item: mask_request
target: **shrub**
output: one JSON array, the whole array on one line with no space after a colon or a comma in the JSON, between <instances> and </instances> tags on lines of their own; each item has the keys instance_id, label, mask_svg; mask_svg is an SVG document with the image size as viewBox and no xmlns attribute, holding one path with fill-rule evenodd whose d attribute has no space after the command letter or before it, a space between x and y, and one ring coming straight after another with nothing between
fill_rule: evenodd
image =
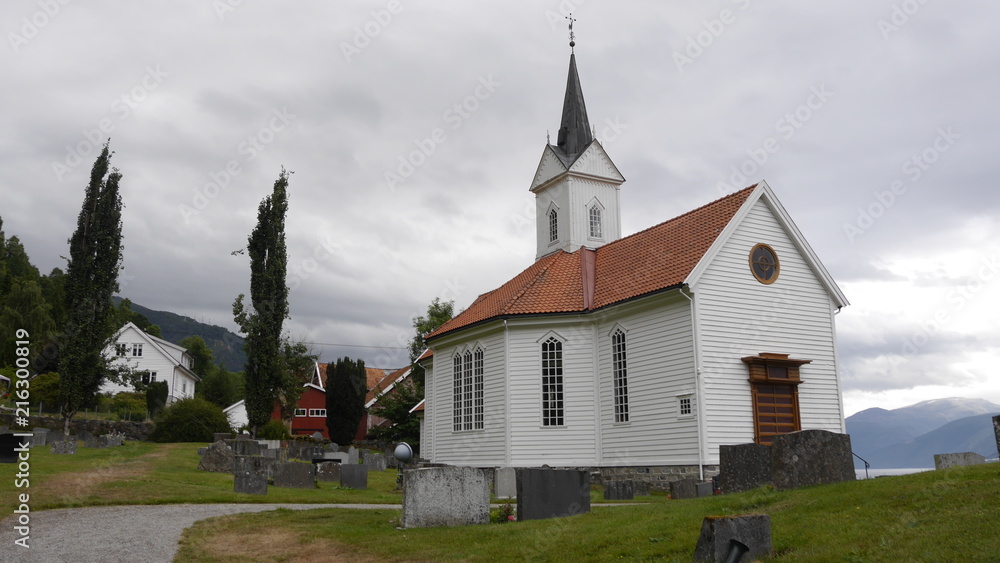
<instances>
[{"instance_id":1,"label":"shrub","mask_svg":"<svg viewBox=\"0 0 1000 563\"><path fill-rule=\"evenodd\" d=\"M214 433L232 432L227 416L220 407L202 399L191 398L181 400L174 403L162 410L155 420L155 427L149 438L153 442L211 442L214 437Z\"/></svg>"},{"instance_id":2,"label":"shrub","mask_svg":"<svg viewBox=\"0 0 1000 563\"><path fill-rule=\"evenodd\" d=\"M146 406L145 393L139 392L119 392L111 399L111 412L118 415L120 420L143 421L146 419Z\"/></svg>"},{"instance_id":3,"label":"shrub","mask_svg":"<svg viewBox=\"0 0 1000 563\"><path fill-rule=\"evenodd\" d=\"M291 436L287 428L281 420L271 420L260 428L257 432L257 438L269 440L285 440L291 438Z\"/></svg>"},{"instance_id":4,"label":"shrub","mask_svg":"<svg viewBox=\"0 0 1000 563\"><path fill-rule=\"evenodd\" d=\"M150 416L154 416L159 413L165 405L168 397L168 386L166 381L159 381L157 382L151 382L146 389L145 396L146 407L150 414Z\"/></svg>"},{"instance_id":5,"label":"shrub","mask_svg":"<svg viewBox=\"0 0 1000 563\"><path fill-rule=\"evenodd\" d=\"M50 372L37 375L30 380L30 391L29 400L33 406L38 406L40 402L45 409L54 409L58 406L59 388L59 374L55 372Z\"/></svg>"}]
</instances>

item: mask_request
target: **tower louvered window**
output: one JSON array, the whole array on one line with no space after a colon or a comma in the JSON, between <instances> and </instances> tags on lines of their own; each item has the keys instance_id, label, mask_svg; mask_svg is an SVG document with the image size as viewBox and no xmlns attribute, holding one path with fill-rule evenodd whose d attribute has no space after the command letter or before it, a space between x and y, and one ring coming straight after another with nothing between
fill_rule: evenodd
<instances>
[{"instance_id":1,"label":"tower louvered window","mask_svg":"<svg viewBox=\"0 0 1000 563\"><path fill-rule=\"evenodd\" d=\"M629 421L628 387L627 376L626 343L625 334L622 329L617 329L613 334L611 339L612 349L612 357L614 400L614 422L620 423Z\"/></svg>"},{"instance_id":2,"label":"tower louvered window","mask_svg":"<svg viewBox=\"0 0 1000 563\"><path fill-rule=\"evenodd\" d=\"M556 337L551 337L541 344L542 376L542 420L543 426L562 426L564 422L563 360L562 355L562 343Z\"/></svg>"}]
</instances>

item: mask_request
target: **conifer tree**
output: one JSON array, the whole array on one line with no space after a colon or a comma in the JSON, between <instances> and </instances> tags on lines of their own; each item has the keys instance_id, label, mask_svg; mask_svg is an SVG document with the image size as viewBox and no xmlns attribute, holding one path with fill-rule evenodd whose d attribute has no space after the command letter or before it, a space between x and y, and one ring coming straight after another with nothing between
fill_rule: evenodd
<instances>
[{"instance_id":1,"label":"conifer tree","mask_svg":"<svg viewBox=\"0 0 1000 563\"><path fill-rule=\"evenodd\" d=\"M69 436L71 420L81 406L95 398L104 379L121 373L112 369L104 352L109 345L118 327L114 326L115 309L112 297L118 290L118 276L122 263L122 202L119 191L120 173L116 168L109 171L111 154L107 143L93 166L75 231L70 241L70 255L66 274L65 297L66 322L60 340L59 358L60 372L60 402L65 434Z\"/></svg>"},{"instance_id":2,"label":"conifer tree","mask_svg":"<svg viewBox=\"0 0 1000 563\"><path fill-rule=\"evenodd\" d=\"M354 361L346 357L327 365L326 407L327 411L327 425L331 441L341 445L353 443L363 413L367 379L365 366L363 360Z\"/></svg>"},{"instance_id":3,"label":"conifer tree","mask_svg":"<svg viewBox=\"0 0 1000 563\"><path fill-rule=\"evenodd\" d=\"M234 319L246 336L244 348L247 356L245 371L245 404L251 431L256 435L257 429L267 423L274 406L276 390L280 388L283 378L283 364L280 347L283 322L288 316L288 289L286 283L287 257L284 226L288 203L287 198L288 173L283 169L274 185L272 194L264 198L258 207L258 222L248 239L247 251L251 261L250 296L250 310L244 304L245 294L239 294L233 305Z\"/></svg>"}]
</instances>

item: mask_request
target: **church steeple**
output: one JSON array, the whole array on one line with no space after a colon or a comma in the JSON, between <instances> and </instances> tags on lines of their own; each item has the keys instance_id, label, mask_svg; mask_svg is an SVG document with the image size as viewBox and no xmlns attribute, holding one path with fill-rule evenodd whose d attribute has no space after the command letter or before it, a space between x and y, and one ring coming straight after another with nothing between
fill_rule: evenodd
<instances>
[{"instance_id":1,"label":"church steeple","mask_svg":"<svg viewBox=\"0 0 1000 563\"><path fill-rule=\"evenodd\" d=\"M619 207L619 190L624 178L592 133L578 73L575 55L572 51L562 113L562 119L555 146L547 142L530 188L536 197L537 259L557 251L574 252L582 247L594 249L620 238L621 226ZM575 47L573 20L570 15L570 47Z\"/></svg>"},{"instance_id":2,"label":"church steeple","mask_svg":"<svg viewBox=\"0 0 1000 563\"><path fill-rule=\"evenodd\" d=\"M562 113L562 119L557 138L557 146L570 163L594 140L592 134L579 77L574 53L571 53L567 83Z\"/></svg>"}]
</instances>

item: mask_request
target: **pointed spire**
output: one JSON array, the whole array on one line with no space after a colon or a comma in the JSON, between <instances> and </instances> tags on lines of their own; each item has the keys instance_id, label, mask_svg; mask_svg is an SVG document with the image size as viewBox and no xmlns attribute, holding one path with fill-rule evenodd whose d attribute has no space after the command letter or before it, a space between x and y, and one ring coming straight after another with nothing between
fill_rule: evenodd
<instances>
[{"instance_id":1,"label":"pointed spire","mask_svg":"<svg viewBox=\"0 0 1000 563\"><path fill-rule=\"evenodd\" d=\"M562 114L562 119L557 139L557 146L566 157L574 160L593 140L575 59L575 54L571 54L567 84Z\"/></svg>"}]
</instances>

